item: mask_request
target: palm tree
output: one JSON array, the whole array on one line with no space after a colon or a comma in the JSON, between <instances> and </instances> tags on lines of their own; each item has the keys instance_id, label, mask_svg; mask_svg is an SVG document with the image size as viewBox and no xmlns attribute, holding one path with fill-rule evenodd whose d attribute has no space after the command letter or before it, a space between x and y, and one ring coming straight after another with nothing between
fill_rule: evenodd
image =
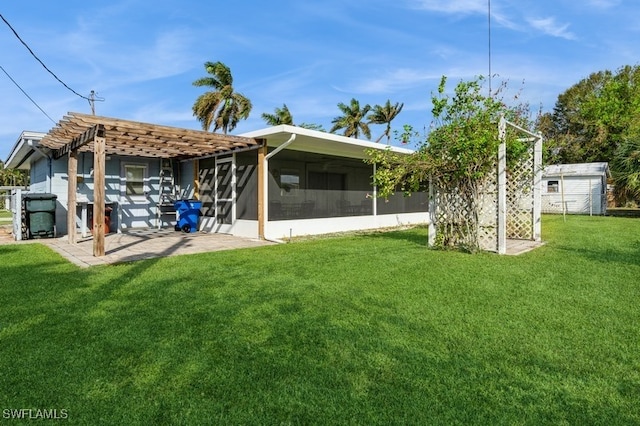
<instances>
[{"instance_id":1,"label":"palm tree","mask_svg":"<svg viewBox=\"0 0 640 426\"><path fill-rule=\"evenodd\" d=\"M311 123L302 123L297 126L299 127L311 130L326 132L326 131L321 124Z\"/></svg>"},{"instance_id":2,"label":"palm tree","mask_svg":"<svg viewBox=\"0 0 640 426\"><path fill-rule=\"evenodd\" d=\"M388 145L390 141L391 126L391 122L401 111L404 105L403 103L396 103L392 106L390 100L387 100L383 106L375 105L372 112L368 117L369 123L376 124L386 124L386 130L375 142L379 142L386 134L387 138Z\"/></svg>"},{"instance_id":3,"label":"palm tree","mask_svg":"<svg viewBox=\"0 0 640 426\"><path fill-rule=\"evenodd\" d=\"M221 128L224 134L235 128L240 119L247 119L252 108L250 100L243 95L234 91L233 80L229 67L219 62L207 62L203 65L210 76L201 78L193 82L193 86L206 86L214 89L205 93L198 97L193 106L193 114L202 124L203 130L208 131L213 123L215 131Z\"/></svg>"},{"instance_id":4,"label":"palm tree","mask_svg":"<svg viewBox=\"0 0 640 426\"><path fill-rule=\"evenodd\" d=\"M612 162L612 172L615 185L615 191L616 197L619 201L624 202L631 201L640 202L640 135L633 135L626 138L615 151L615 155Z\"/></svg>"},{"instance_id":5,"label":"palm tree","mask_svg":"<svg viewBox=\"0 0 640 426\"><path fill-rule=\"evenodd\" d=\"M0 160L0 186L25 186L28 184L29 178L25 171L21 170L13 169L6 169L3 162ZM1 210L4 207L0 207Z\"/></svg>"},{"instance_id":6,"label":"palm tree","mask_svg":"<svg viewBox=\"0 0 640 426\"><path fill-rule=\"evenodd\" d=\"M344 129L344 136L359 138L360 130L369 140L371 137L371 133L368 124L364 121L367 114L371 109L370 105L366 104L361 110L359 101L352 99L349 106L342 103L338 103L338 107L345 115L337 117L332 120L333 126L330 131L332 133L340 129Z\"/></svg>"},{"instance_id":7,"label":"palm tree","mask_svg":"<svg viewBox=\"0 0 640 426\"><path fill-rule=\"evenodd\" d=\"M273 114L263 113L262 116L263 120L270 126L284 125L293 125L293 121L292 116L286 104L283 104L283 108L275 108L275 113Z\"/></svg>"}]
</instances>

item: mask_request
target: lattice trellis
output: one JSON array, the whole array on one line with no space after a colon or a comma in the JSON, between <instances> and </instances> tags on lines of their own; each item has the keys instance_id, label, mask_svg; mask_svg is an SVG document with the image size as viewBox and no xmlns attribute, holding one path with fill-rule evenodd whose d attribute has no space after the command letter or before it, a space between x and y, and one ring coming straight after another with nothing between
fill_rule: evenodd
<instances>
[{"instance_id":1,"label":"lattice trellis","mask_svg":"<svg viewBox=\"0 0 640 426\"><path fill-rule=\"evenodd\" d=\"M534 205L533 192L535 172L534 155L533 150L529 149L525 154L522 160L507 170L507 185L506 200L507 204L506 215L506 236L510 239L517 239L534 240Z\"/></svg>"},{"instance_id":2,"label":"lattice trellis","mask_svg":"<svg viewBox=\"0 0 640 426\"><path fill-rule=\"evenodd\" d=\"M501 118L498 130L501 141L495 167L496 172L483 183L476 200L466 200L458 193L438 188L431 187L431 220L429 230L429 245L437 244L439 235L451 235L453 242L476 246L482 250L506 253L506 239L520 239L540 241L542 137ZM507 169L506 146L506 130L507 126L528 137L521 140L528 143L528 149L520 160ZM453 234L444 232L454 230Z\"/></svg>"},{"instance_id":3,"label":"lattice trellis","mask_svg":"<svg viewBox=\"0 0 640 426\"><path fill-rule=\"evenodd\" d=\"M465 199L457 193L453 193L439 188L434 192L435 198L435 203L438 207L434 212L438 226L438 233L443 238L448 237L449 241L439 241L440 244L446 246L467 246L473 243L472 237L476 232L477 223L474 219L476 213L476 207L472 200Z\"/></svg>"},{"instance_id":4,"label":"lattice trellis","mask_svg":"<svg viewBox=\"0 0 640 426\"><path fill-rule=\"evenodd\" d=\"M498 244L498 189L497 174L492 174L485 182L480 192L479 213L478 246L481 250L492 251L496 251Z\"/></svg>"}]
</instances>

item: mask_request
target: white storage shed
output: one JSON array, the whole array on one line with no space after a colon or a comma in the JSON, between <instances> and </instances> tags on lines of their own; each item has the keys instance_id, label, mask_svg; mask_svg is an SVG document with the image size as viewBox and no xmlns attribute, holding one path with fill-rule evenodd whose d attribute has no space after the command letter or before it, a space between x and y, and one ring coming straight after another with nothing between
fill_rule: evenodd
<instances>
[{"instance_id":1,"label":"white storage shed","mask_svg":"<svg viewBox=\"0 0 640 426\"><path fill-rule=\"evenodd\" d=\"M543 171L542 206L542 213L557 213L602 215L606 214L607 202L607 180L610 176L608 162L596 162L593 163L563 164L546 166Z\"/></svg>"}]
</instances>

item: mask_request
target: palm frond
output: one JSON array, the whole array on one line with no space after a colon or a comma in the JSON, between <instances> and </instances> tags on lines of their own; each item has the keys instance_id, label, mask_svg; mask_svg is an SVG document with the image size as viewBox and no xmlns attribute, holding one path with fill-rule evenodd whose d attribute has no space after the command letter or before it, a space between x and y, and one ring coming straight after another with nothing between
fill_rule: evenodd
<instances>
[{"instance_id":1,"label":"palm frond","mask_svg":"<svg viewBox=\"0 0 640 426\"><path fill-rule=\"evenodd\" d=\"M210 87L214 90L205 93L197 98L193 106L193 111L194 115L202 124L203 129L208 131L212 124L214 132L221 128L225 134L235 128L240 119L247 119L252 107L251 102L243 95L234 91L233 86L233 80L230 69L223 63L219 61L217 62L205 62L205 69L210 76L200 78L193 82L193 86L203 86Z\"/></svg>"}]
</instances>

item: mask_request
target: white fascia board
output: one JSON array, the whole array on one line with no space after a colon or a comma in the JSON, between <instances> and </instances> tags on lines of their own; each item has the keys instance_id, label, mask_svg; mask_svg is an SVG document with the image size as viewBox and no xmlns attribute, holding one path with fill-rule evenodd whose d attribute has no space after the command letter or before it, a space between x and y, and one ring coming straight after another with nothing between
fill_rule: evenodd
<instances>
[{"instance_id":1,"label":"white fascia board","mask_svg":"<svg viewBox=\"0 0 640 426\"><path fill-rule=\"evenodd\" d=\"M5 168L10 169L15 168L28 169L28 163L24 164L26 156L33 154L34 148L29 145L29 141L33 141L37 144L47 134L42 132L23 131L13 147L4 165Z\"/></svg>"},{"instance_id":2,"label":"white fascia board","mask_svg":"<svg viewBox=\"0 0 640 426\"><path fill-rule=\"evenodd\" d=\"M269 147L276 147L286 142L292 134L297 134L296 140L287 149L326 154L340 155L357 158L367 158L366 151L371 149L380 150L389 150L395 153L408 155L416 152L406 148L396 147L364 140L346 137L345 136L288 125L280 125L259 130L241 134L240 136L258 139L266 139Z\"/></svg>"}]
</instances>

